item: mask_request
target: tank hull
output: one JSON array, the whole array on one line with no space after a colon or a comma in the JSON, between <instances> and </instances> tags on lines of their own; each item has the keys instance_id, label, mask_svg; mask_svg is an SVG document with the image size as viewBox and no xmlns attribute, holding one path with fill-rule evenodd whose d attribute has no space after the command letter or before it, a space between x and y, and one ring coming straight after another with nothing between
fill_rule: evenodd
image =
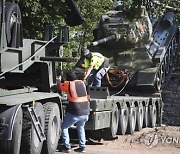
<instances>
[{"instance_id":1,"label":"tank hull","mask_svg":"<svg viewBox=\"0 0 180 154\"><path fill-rule=\"evenodd\" d=\"M179 50L179 31L177 22L175 20L173 12L168 12L160 17L153 25L150 22L149 18L145 12L143 16L138 18L129 20L124 15L122 12L111 11L102 17L96 30L95 40L97 40L96 45L92 46L90 50L93 52L99 52L108 58L109 58L111 69L110 67L109 75L110 81L106 82L106 79L104 79L103 84L105 86L109 85L112 89L121 89L123 86L132 91L136 91L143 88L143 91L152 92L158 92L165 89L169 79L175 62L176 56ZM117 74L117 72L123 71L127 76L126 80L122 80L122 76ZM138 41L131 41L132 38L130 37L133 33L137 35ZM137 22L136 28L133 28L134 22ZM116 72L116 74L112 74L111 72ZM122 84L118 87L120 81ZM143 31L144 35L140 36ZM110 37L112 37L111 39L105 39ZM103 41L102 37L104 37L104 43ZM121 21L116 19L120 19L121 17ZM111 36L115 35L115 38ZM113 84L108 84L111 82ZM142 19L144 22L143 24Z\"/></svg>"}]
</instances>

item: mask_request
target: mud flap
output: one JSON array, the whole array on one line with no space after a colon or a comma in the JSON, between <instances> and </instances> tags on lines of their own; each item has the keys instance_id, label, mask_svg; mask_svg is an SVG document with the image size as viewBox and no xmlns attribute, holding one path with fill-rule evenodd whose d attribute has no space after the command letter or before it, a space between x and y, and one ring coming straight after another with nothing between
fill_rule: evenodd
<instances>
[{"instance_id":1,"label":"mud flap","mask_svg":"<svg viewBox=\"0 0 180 154\"><path fill-rule=\"evenodd\" d=\"M0 139L7 140L12 140L12 135L13 129L15 122L17 114L21 107L21 105L15 105L17 106L9 107L5 106L2 112L1 110L0 117L0 128L1 126L0 135Z\"/></svg>"}]
</instances>

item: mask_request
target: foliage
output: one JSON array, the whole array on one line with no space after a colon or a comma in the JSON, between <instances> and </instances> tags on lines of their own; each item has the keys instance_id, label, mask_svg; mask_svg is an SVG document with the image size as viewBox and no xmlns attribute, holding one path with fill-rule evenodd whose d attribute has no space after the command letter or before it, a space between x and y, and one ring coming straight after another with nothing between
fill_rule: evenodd
<instances>
[{"instance_id":1,"label":"foliage","mask_svg":"<svg viewBox=\"0 0 180 154\"><path fill-rule=\"evenodd\" d=\"M62 22L63 21L62 18L61 13L62 15L62 10L63 6L60 10L60 6L64 5L63 4L61 1L57 3L58 0L18 0L17 2L19 5L21 10L23 25L23 33L25 38L35 38L39 39L43 38L44 31L45 27L45 25L50 24L58 24ZM13 0L12 0L13 2L15 1Z\"/></svg>"},{"instance_id":2,"label":"foliage","mask_svg":"<svg viewBox=\"0 0 180 154\"><path fill-rule=\"evenodd\" d=\"M23 32L25 38L35 38L39 39L43 38L45 24L50 24L59 25L57 24L66 25L62 17L64 16L64 12L66 8L64 2L66 0L16 0L19 5L22 13L23 27L24 31ZM88 46L93 39L93 33L92 35L93 30L98 22L101 15L105 12L114 8L113 3L118 1L116 0L75 0L80 11L83 17L85 22L80 26L70 27L70 41L64 49L66 54L64 55L70 57L73 51L77 51L79 55L83 48ZM163 7L156 5L148 7L151 9L148 11L153 11L152 15L160 16L165 10ZM172 6L180 9L180 2L177 0L160 0L163 4ZM137 0L126 0L125 3L128 4L136 4ZM178 21L180 21L180 13L177 13L176 16ZM151 0L142 0L142 2L146 2L148 5ZM16 1L12 0L10 1Z\"/></svg>"},{"instance_id":3,"label":"foliage","mask_svg":"<svg viewBox=\"0 0 180 154\"><path fill-rule=\"evenodd\" d=\"M81 52L82 49L87 47L93 39L93 34L92 32L95 28L100 18L100 17L103 13L108 11L113 8L113 3L109 0L99 0L95 1L89 0L78 0L77 3L77 5L84 19L84 23L82 25L70 28L70 41L64 50L65 56L70 57L72 56L72 52L77 52L78 56L82 53ZM65 63L64 65L66 65ZM70 65L69 67L71 67Z\"/></svg>"},{"instance_id":4,"label":"foliage","mask_svg":"<svg viewBox=\"0 0 180 154\"><path fill-rule=\"evenodd\" d=\"M88 46L90 42L93 38L92 32L96 25L102 13L109 11L108 10L112 9L112 5L113 3L109 0L98 0L94 1L90 0L78 0L77 3L78 8L79 8L82 15L84 19L84 23L80 26L70 28L71 32L71 38L69 46L69 49L77 51L80 54L81 49Z\"/></svg>"},{"instance_id":5,"label":"foliage","mask_svg":"<svg viewBox=\"0 0 180 154\"><path fill-rule=\"evenodd\" d=\"M45 25L50 24L59 25L57 24L65 25L65 23L63 19L64 13L66 8L64 2L66 0L45 0L47 1L41 0L18 0L17 3L19 4L21 11L22 15L23 27L23 33L25 38L31 38L42 39L44 34ZM92 32L94 28L95 28L101 14L113 8L112 7L113 3L109 0L98 0L94 1L90 0L78 0L76 3L85 21L82 26L70 27L70 41L68 45L65 49L66 51L66 56L70 56L73 51L79 51L80 53L81 48L88 45L88 44L92 39ZM10 0L14 2L16 1L14 0Z\"/></svg>"}]
</instances>

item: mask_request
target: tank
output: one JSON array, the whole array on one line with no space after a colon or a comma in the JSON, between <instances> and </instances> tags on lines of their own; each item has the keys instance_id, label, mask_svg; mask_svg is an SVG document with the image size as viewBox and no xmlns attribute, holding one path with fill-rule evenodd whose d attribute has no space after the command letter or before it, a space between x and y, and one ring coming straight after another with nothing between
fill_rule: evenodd
<instances>
[{"instance_id":1,"label":"tank","mask_svg":"<svg viewBox=\"0 0 180 154\"><path fill-rule=\"evenodd\" d=\"M143 92L159 92L163 90L166 86L170 77L179 47L179 31L178 24L175 19L174 12L173 14L172 9L168 9L165 14L164 14L157 19L149 17L146 7L139 3L135 4L130 7L125 7L120 5L114 9L102 15L96 27L93 32L94 39L90 48L91 52L100 52L105 56L109 58L110 64L110 69L103 81L103 86L109 86L111 89L118 90L124 89L132 91L143 90Z\"/></svg>"}]
</instances>

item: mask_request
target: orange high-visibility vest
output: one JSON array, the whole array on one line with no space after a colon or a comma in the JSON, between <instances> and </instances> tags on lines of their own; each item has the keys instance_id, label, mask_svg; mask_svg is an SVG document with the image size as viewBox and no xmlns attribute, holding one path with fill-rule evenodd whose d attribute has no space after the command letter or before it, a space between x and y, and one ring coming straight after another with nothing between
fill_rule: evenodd
<instances>
[{"instance_id":1,"label":"orange high-visibility vest","mask_svg":"<svg viewBox=\"0 0 180 154\"><path fill-rule=\"evenodd\" d=\"M88 98L86 90L86 87L83 81L81 80L75 80L73 81L65 81L64 83L60 84L60 87L59 88L63 91L67 92L67 98L69 102L74 102L72 103L81 102L88 102ZM78 85L82 86L84 88L81 88L81 92L78 93L77 90L78 86L77 88ZM81 93L85 94L83 95L83 97Z\"/></svg>"}]
</instances>

